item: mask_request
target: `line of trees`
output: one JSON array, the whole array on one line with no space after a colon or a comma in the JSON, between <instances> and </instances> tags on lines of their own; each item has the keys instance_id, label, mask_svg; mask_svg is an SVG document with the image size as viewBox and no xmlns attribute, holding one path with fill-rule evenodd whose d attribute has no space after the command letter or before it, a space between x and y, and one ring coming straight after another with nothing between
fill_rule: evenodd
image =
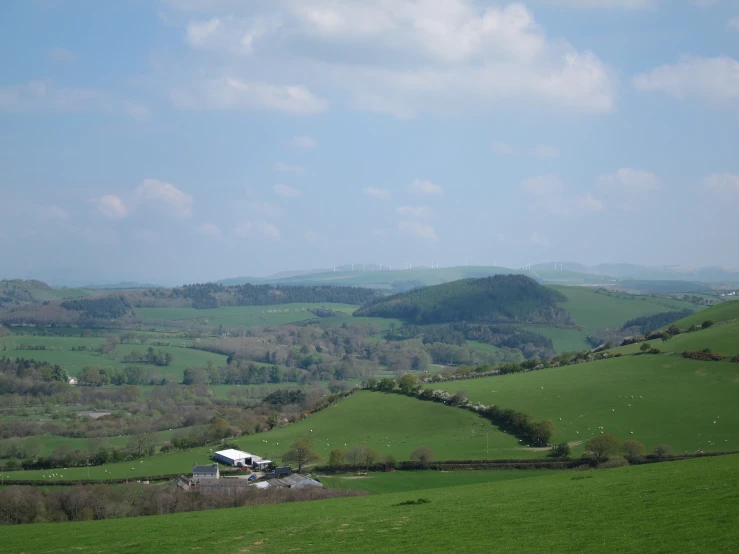
<instances>
[{"instance_id":1,"label":"line of trees","mask_svg":"<svg viewBox=\"0 0 739 554\"><path fill-rule=\"evenodd\" d=\"M352 491L315 487L306 487L299 489L273 488L260 491L252 487L239 487L227 492L185 492L172 482L164 485L143 485L139 484L78 486L66 489L57 488L50 490L27 486L13 486L0 490L0 524L4 525L95 520L156 515L289 502L317 500L341 497L365 495L364 491Z\"/></svg>"}]
</instances>

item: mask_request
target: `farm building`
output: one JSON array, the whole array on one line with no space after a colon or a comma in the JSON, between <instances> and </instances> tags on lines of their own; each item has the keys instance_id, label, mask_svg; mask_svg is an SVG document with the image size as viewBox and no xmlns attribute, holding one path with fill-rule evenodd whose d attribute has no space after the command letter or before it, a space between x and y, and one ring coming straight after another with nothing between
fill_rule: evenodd
<instances>
[{"instance_id":1,"label":"farm building","mask_svg":"<svg viewBox=\"0 0 739 554\"><path fill-rule=\"evenodd\" d=\"M302 488L308 486L323 487L322 483L298 473L281 478L277 479L277 478L266 481L271 487L292 488Z\"/></svg>"},{"instance_id":2,"label":"farm building","mask_svg":"<svg viewBox=\"0 0 739 554\"><path fill-rule=\"evenodd\" d=\"M256 470L260 470L266 468L271 462L271 460L266 460L250 453L233 449L229 449L227 450L219 451L214 454L214 459L222 463L236 467L252 467Z\"/></svg>"},{"instance_id":3,"label":"farm building","mask_svg":"<svg viewBox=\"0 0 739 554\"><path fill-rule=\"evenodd\" d=\"M193 480L204 479L219 479L220 475L218 464L207 465L209 466L194 465L192 472Z\"/></svg>"}]
</instances>

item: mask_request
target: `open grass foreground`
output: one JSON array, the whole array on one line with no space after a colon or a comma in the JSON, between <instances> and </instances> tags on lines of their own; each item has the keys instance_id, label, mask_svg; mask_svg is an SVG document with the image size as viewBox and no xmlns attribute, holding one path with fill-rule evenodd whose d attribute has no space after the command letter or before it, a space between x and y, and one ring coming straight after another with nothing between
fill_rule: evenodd
<instances>
[{"instance_id":1,"label":"open grass foreground","mask_svg":"<svg viewBox=\"0 0 739 554\"><path fill-rule=\"evenodd\" d=\"M739 456L728 456L597 471L563 471L553 475L519 480L333 500L95 522L30 525L0 528L0 543L4 552L60 553L77 551L127 553L140 552L175 553L195 551L214 553L253 552L404 552L427 551L494 552L735 552L739 543ZM429 502L415 505L397 505L421 497Z\"/></svg>"}]
</instances>

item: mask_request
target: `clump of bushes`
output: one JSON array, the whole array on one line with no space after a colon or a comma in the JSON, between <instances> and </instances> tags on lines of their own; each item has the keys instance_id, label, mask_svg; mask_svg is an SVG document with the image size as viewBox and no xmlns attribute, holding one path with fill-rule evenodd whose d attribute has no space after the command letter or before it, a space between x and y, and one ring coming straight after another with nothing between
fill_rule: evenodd
<instances>
[{"instance_id":1,"label":"clump of bushes","mask_svg":"<svg viewBox=\"0 0 739 554\"><path fill-rule=\"evenodd\" d=\"M705 349L702 351L684 351L682 355L684 358L703 361L720 361L725 360L727 356L723 354L710 352L710 349Z\"/></svg>"},{"instance_id":2,"label":"clump of bushes","mask_svg":"<svg viewBox=\"0 0 739 554\"><path fill-rule=\"evenodd\" d=\"M627 466L629 465L629 461L625 458L621 456L612 456L607 460L599 464L599 468L604 469L609 469Z\"/></svg>"},{"instance_id":3,"label":"clump of bushes","mask_svg":"<svg viewBox=\"0 0 739 554\"><path fill-rule=\"evenodd\" d=\"M739 354L738 354L731 358L731 362L735 363L739 363Z\"/></svg>"},{"instance_id":4,"label":"clump of bushes","mask_svg":"<svg viewBox=\"0 0 739 554\"><path fill-rule=\"evenodd\" d=\"M416 500L409 500L392 505L394 506L418 505L420 505L432 502L428 499L420 498Z\"/></svg>"}]
</instances>

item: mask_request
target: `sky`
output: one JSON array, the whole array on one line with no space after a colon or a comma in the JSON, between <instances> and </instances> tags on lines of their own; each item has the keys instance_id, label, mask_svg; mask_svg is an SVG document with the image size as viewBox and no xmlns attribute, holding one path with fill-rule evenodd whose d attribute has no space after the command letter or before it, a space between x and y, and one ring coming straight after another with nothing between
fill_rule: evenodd
<instances>
[{"instance_id":1,"label":"sky","mask_svg":"<svg viewBox=\"0 0 739 554\"><path fill-rule=\"evenodd\" d=\"M516 268L528 263L561 261L739 267L739 0L534 0L522 2L467 0L4 0L0 6L0 278L42 278L71 283L138 281L173 284L355 263L394 265L499 265Z\"/></svg>"}]
</instances>

